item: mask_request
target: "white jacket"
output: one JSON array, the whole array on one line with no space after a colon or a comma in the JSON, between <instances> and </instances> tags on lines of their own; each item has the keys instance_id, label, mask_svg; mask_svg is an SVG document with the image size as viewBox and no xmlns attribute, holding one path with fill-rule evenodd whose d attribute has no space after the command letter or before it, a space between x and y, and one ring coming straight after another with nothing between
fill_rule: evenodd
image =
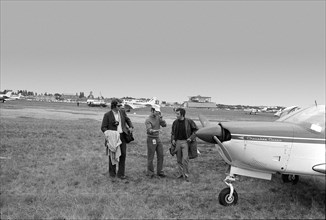
<instances>
[{"instance_id":1,"label":"white jacket","mask_svg":"<svg viewBox=\"0 0 326 220\"><path fill-rule=\"evenodd\" d=\"M105 137L107 141L107 146L109 149L109 155L111 159L112 164L114 165L119 163L119 158L121 155L121 151L120 146L122 142L121 142L120 138L120 134L118 131L110 130L106 130L104 133Z\"/></svg>"}]
</instances>

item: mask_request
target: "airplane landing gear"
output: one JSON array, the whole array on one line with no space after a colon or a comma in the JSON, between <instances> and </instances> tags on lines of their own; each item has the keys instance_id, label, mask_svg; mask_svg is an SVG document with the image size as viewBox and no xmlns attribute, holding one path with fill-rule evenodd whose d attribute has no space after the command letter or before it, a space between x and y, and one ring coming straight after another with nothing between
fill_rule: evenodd
<instances>
[{"instance_id":1,"label":"airplane landing gear","mask_svg":"<svg viewBox=\"0 0 326 220\"><path fill-rule=\"evenodd\" d=\"M220 192L219 197L219 201L221 205L228 206L234 205L237 203L238 199L238 195L236 191L233 187L232 182L236 181L234 177L229 175L229 177L228 175L224 181L228 187L229 188L225 188Z\"/></svg>"},{"instance_id":2,"label":"airplane landing gear","mask_svg":"<svg viewBox=\"0 0 326 220\"><path fill-rule=\"evenodd\" d=\"M284 183L292 182L293 185L297 184L299 180L299 176L298 175L282 174L282 179Z\"/></svg>"}]
</instances>

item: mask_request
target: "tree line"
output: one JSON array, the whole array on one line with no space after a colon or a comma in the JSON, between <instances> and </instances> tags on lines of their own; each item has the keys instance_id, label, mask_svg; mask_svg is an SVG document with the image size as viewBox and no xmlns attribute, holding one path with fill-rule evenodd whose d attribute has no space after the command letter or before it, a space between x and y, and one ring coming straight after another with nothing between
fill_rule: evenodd
<instances>
[{"instance_id":1,"label":"tree line","mask_svg":"<svg viewBox=\"0 0 326 220\"><path fill-rule=\"evenodd\" d=\"M36 96L40 95L49 96L61 97L63 93L59 94L61 93L53 93L55 94L45 92L44 94L42 93L39 94L35 92L26 90L17 90L17 93L16 93L11 90L7 90L7 89L2 92L5 94L10 91L12 91L12 94L17 94L15 95L21 94L23 96ZM78 93L80 94L76 93L76 97L81 98L82 98L86 97L84 92L82 92Z\"/></svg>"}]
</instances>

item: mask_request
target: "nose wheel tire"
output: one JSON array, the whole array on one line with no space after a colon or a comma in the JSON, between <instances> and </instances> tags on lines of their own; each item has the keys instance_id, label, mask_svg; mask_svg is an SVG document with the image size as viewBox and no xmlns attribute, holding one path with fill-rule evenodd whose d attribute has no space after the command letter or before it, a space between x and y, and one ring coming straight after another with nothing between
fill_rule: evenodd
<instances>
[{"instance_id":1,"label":"nose wheel tire","mask_svg":"<svg viewBox=\"0 0 326 220\"><path fill-rule=\"evenodd\" d=\"M228 206L235 205L237 203L238 199L238 195L236 191L234 189L233 194L230 198L230 188L225 188L220 192L219 197L219 201L221 205Z\"/></svg>"},{"instance_id":2,"label":"nose wheel tire","mask_svg":"<svg viewBox=\"0 0 326 220\"><path fill-rule=\"evenodd\" d=\"M282 179L284 183L292 182L293 185L297 184L299 180L299 176L297 175L282 174Z\"/></svg>"}]
</instances>

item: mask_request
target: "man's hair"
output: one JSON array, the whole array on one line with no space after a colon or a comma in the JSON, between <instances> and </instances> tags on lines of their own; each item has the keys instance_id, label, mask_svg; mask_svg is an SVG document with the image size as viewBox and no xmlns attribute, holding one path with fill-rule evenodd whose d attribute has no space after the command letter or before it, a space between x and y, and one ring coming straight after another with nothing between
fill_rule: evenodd
<instances>
[{"instance_id":1,"label":"man's hair","mask_svg":"<svg viewBox=\"0 0 326 220\"><path fill-rule=\"evenodd\" d=\"M117 107L117 105L121 103L121 100L119 99L113 99L111 102L111 109L113 109Z\"/></svg>"},{"instance_id":2,"label":"man's hair","mask_svg":"<svg viewBox=\"0 0 326 220\"><path fill-rule=\"evenodd\" d=\"M181 116L185 117L186 112L185 109L181 108L178 108L174 111L179 112L180 112Z\"/></svg>"}]
</instances>

